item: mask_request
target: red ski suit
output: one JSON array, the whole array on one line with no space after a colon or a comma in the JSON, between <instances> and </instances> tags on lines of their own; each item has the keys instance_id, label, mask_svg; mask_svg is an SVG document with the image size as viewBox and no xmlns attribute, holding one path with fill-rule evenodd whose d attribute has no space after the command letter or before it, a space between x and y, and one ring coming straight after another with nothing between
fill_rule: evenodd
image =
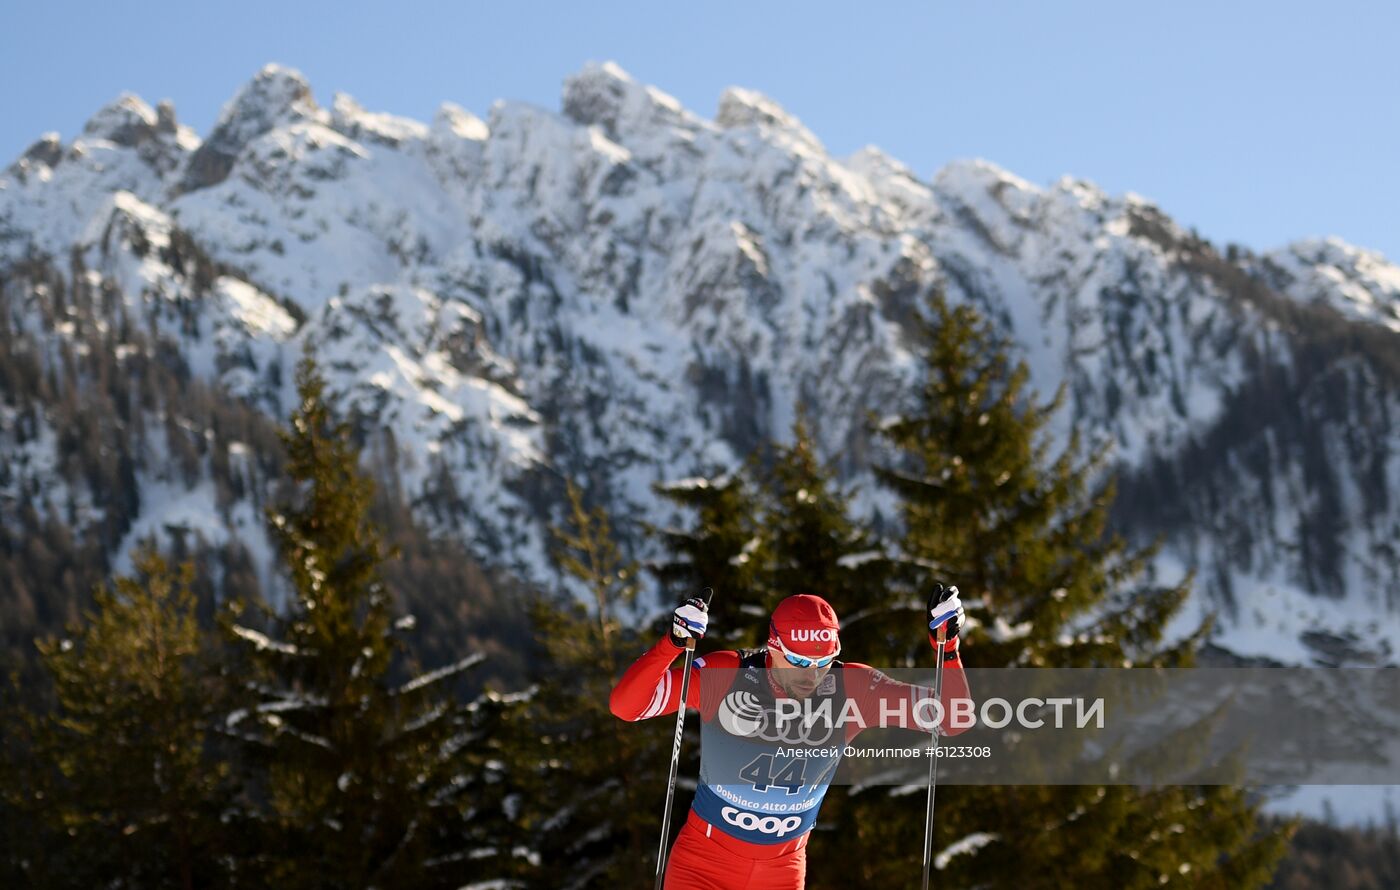
<instances>
[{"instance_id":1,"label":"red ski suit","mask_svg":"<svg viewBox=\"0 0 1400 890\"><path fill-rule=\"evenodd\" d=\"M789 839L778 833L779 842L754 843L756 819L727 806L721 819L709 807L709 820L698 810L708 789L703 784L697 791L697 800L679 834L669 857L664 885L667 890L802 890L805 883L806 846L825 785L803 787L802 792L816 798L800 833ZM666 635L626 671L610 695L611 711L621 719L633 721L675 713L680 704L682 667L670 667L683 649ZM912 699L932 698L932 690L897 682L865 664L842 664L844 689L870 726L889 725L916 729L910 709L900 707ZM704 720L713 718L742 662L740 652L719 650L694 660L686 704L699 711ZM955 639L945 657L942 701L946 712L954 699L971 699ZM843 728L847 743L864 727L848 724ZM887 714L910 715L910 719L880 720ZM787 696L773 683L776 696ZM960 730L949 728L945 734L954 735Z\"/></svg>"}]
</instances>

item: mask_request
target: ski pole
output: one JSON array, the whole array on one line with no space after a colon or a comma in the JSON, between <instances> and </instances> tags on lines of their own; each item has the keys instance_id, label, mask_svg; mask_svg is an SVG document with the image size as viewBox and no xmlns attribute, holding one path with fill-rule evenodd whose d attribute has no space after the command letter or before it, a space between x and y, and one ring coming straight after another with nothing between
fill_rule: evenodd
<instances>
[{"instance_id":1,"label":"ski pole","mask_svg":"<svg viewBox=\"0 0 1400 890\"><path fill-rule=\"evenodd\" d=\"M934 815L936 783L940 727L935 725L929 770L927 804L924 843L922 889L929 890L930 884L930 870L932 862L932 830ZM934 691L935 699L941 707L941 691L944 653L943 649L946 638L946 620L937 629L936 662Z\"/></svg>"},{"instance_id":2,"label":"ski pole","mask_svg":"<svg viewBox=\"0 0 1400 890\"><path fill-rule=\"evenodd\" d=\"M655 890L662 890L665 868L670 819L677 776L691 671L696 643L694 635L686 638L680 696L670 764L667 791L657 859L657 868L655 878ZM713 589L707 587L702 590L701 596L707 608L713 595Z\"/></svg>"}]
</instances>

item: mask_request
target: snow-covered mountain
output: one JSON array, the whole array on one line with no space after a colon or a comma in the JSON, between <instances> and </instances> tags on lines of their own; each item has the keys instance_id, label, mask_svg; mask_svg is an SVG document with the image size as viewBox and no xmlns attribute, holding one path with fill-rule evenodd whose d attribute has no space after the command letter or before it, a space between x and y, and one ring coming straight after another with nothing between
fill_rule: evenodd
<instances>
[{"instance_id":1,"label":"snow-covered mountain","mask_svg":"<svg viewBox=\"0 0 1400 890\"><path fill-rule=\"evenodd\" d=\"M588 67L564 83L561 111L497 102L485 121L449 103L428 124L366 110L342 94L324 109L298 72L270 65L235 95L205 139L178 123L173 108L126 95L99 111L71 143L47 134L0 176L0 273L11 280L38 262L95 276L134 319L176 344L191 370L278 417L290 410L291 368L309 343L329 370L332 391L380 433L375 447L434 526L463 536L484 560L539 579L548 575L544 544L565 476L583 482L623 523L670 518L652 484L733 467L764 437L786 438L800 405L848 482L865 480L872 451L866 413L898 409L917 370L906 327L934 286L982 308L1019 343L1041 393L1068 388L1060 435L1073 426L1095 443L1111 442L1123 481L1118 527L1139 540L1165 536L1161 572L1198 571L1196 613L1221 610L1218 643L1243 655L1353 663L1396 660L1400 634L1400 267L1339 241L1303 242L1263 256L1213 249L1138 196L1113 197L1077 179L1041 189L985 161L951 163L927 181L873 147L839 160L773 100L743 89L727 90L710 120L609 64ZM152 459L135 474L149 496L129 535L191 521L202 495ZM42 439L0 432L0 446L33 490L82 483L43 476ZM874 486L862 485L861 510L887 508Z\"/></svg>"}]
</instances>

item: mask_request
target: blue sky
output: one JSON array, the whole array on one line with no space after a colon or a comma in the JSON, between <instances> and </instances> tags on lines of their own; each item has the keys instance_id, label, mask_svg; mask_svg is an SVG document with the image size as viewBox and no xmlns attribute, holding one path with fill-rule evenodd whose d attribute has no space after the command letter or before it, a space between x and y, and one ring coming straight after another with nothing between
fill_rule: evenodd
<instances>
[{"instance_id":1,"label":"blue sky","mask_svg":"<svg viewBox=\"0 0 1400 890\"><path fill-rule=\"evenodd\" d=\"M920 3L722 2L300 3L78 2L7 3L0 41L0 166L49 129L70 140L94 111L122 91L174 102L181 119L206 134L223 103L267 61L300 68L324 104L342 90L370 108L428 120L442 100L451 100L484 117L495 99L523 100L557 110L561 80L590 60L612 60L709 117L726 85L762 90L800 118L838 156L875 143L926 177L954 158L984 157L1042 186L1066 174L1094 181L1109 192L1137 191L1209 239L1268 249L1308 235L1337 235L1400 262L1400 3L1374 2L983 2L935 0Z\"/></svg>"}]
</instances>

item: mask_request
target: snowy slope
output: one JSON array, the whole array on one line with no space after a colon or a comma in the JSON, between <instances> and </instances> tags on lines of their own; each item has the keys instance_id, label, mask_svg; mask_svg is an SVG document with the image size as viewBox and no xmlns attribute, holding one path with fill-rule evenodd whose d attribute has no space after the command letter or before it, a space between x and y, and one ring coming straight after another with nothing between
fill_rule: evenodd
<instances>
[{"instance_id":1,"label":"snowy slope","mask_svg":"<svg viewBox=\"0 0 1400 890\"><path fill-rule=\"evenodd\" d=\"M1300 301L1326 305L1349 317L1383 326L1400 333L1400 269L1386 261L1380 254L1349 245L1335 238L1297 242L1284 249L1267 254L1260 265L1262 273L1274 287Z\"/></svg>"},{"instance_id":2,"label":"snowy slope","mask_svg":"<svg viewBox=\"0 0 1400 890\"><path fill-rule=\"evenodd\" d=\"M1342 328L1400 340L1400 268L1338 241L1306 243L1231 266L1146 201L1068 179L1042 189L984 161L954 162L926 181L873 147L838 160L803 125L766 96L731 88L709 120L609 64L588 67L565 82L560 111L497 103L483 119L448 103L429 124L365 110L343 94L323 108L298 72L269 65L231 99L203 141L175 121L174 112L126 95L100 111L72 143L45 136L0 178L0 266L74 254L117 290L128 309L177 343L193 369L280 417L289 409L290 370L308 343L329 367L332 390L372 429L428 521L465 537L486 561L546 579L545 542L564 476L579 481L609 506L625 532L669 519L653 483L732 467L762 438L787 436L799 406L807 408L822 446L850 482L865 480L871 454L865 412L900 405L916 370L906 331L932 287L981 307L1018 341L1042 394L1066 386L1070 403L1061 423L1112 447L1129 483L1120 528L1136 537L1166 536L1163 573L1200 569L1199 611L1222 610L1221 643L1242 652L1294 659L1393 659L1400 648L1400 556L1391 543L1400 532L1400 390L1367 354L1330 359L1276 301L1331 313ZM867 484L864 510L882 497ZM1337 639L1308 637L1321 625Z\"/></svg>"}]
</instances>

